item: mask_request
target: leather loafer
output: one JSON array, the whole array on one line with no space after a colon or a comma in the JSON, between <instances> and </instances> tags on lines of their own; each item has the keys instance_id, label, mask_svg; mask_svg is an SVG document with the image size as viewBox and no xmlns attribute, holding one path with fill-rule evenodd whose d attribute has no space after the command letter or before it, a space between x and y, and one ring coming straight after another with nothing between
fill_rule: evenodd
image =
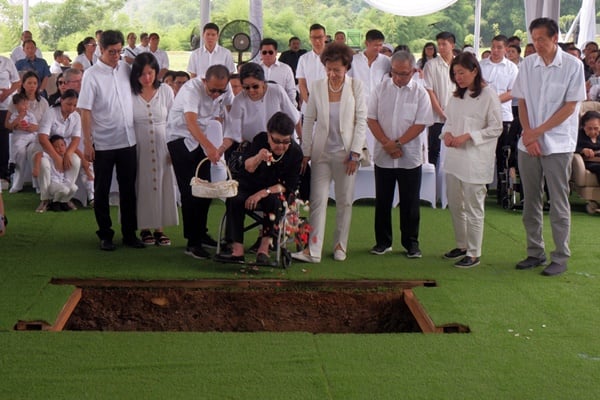
<instances>
[{"instance_id":1,"label":"leather loafer","mask_svg":"<svg viewBox=\"0 0 600 400\"><path fill-rule=\"evenodd\" d=\"M555 262L551 262L541 273L542 275L549 276L554 276L559 275L566 271L567 270L567 266L566 265L562 265Z\"/></svg>"},{"instance_id":2,"label":"leather loafer","mask_svg":"<svg viewBox=\"0 0 600 400\"><path fill-rule=\"evenodd\" d=\"M245 262L245 256L243 255L239 256L235 256L227 253L218 253L220 254L215 254L214 259L214 260L218 262L225 263L244 264Z\"/></svg>"},{"instance_id":3,"label":"leather loafer","mask_svg":"<svg viewBox=\"0 0 600 400\"><path fill-rule=\"evenodd\" d=\"M136 237L129 239L123 239L123 245L127 246L128 247L140 249L142 248L146 248L146 246L143 241Z\"/></svg>"},{"instance_id":4,"label":"leather loafer","mask_svg":"<svg viewBox=\"0 0 600 400\"><path fill-rule=\"evenodd\" d=\"M113 240L108 239L104 239L100 241L100 249L104 251L112 251L116 250L116 247L112 241Z\"/></svg>"},{"instance_id":5,"label":"leather loafer","mask_svg":"<svg viewBox=\"0 0 600 400\"><path fill-rule=\"evenodd\" d=\"M546 258L544 257L540 258L529 256L527 258L517 263L515 268L519 270L524 270L534 268L538 266L544 265L546 262Z\"/></svg>"}]
</instances>

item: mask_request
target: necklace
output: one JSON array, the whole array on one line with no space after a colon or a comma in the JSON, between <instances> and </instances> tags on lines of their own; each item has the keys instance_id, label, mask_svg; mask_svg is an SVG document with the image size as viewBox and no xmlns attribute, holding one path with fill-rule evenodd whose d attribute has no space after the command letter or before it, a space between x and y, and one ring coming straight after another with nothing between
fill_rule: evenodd
<instances>
[{"instance_id":1,"label":"necklace","mask_svg":"<svg viewBox=\"0 0 600 400\"><path fill-rule=\"evenodd\" d=\"M278 157L280 158L275 158L272 156L271 155L271 159L267 161L267 166L269 166L273 163L277 163L277 162L281 161L281 160L285 154L285 152Z\"/></svg>"},{"instance_id":2,"label":"necklace","mask_svg":"<svg viewBox=\"0 0 600 400\"><path fill-rule=\"evenodd\" d=\"M343 88L345 84L345 81L343 82L342 83L338 89L333 89L332 84L331 86L331 81L328 81L328 86L329 90L333 93L339 93Z\"/></svg>"}]
</instances>

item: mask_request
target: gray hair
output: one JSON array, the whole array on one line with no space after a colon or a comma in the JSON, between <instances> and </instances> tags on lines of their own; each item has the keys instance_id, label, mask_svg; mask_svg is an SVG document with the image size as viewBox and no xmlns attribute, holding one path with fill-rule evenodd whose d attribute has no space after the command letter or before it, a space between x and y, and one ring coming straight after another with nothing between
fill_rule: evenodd
<instances>
[{"instance_id":1,"label":"gray hair","mask_svg":"<svg viewBox=\"0 0 600 400\"><path fill-rule=\"evenodd\" d=\"M69 68L63 72L63 76L66 81L69 81L72 76L78 75L82 75L83 73L82 71L76 68Z\"/></svg>"},{"instance_id":2,"label":"gray hair","mask_svg":"<svg viewBox=\"0 0 600 400\"><path fill-rule=\"evenodd\" d=\"M391 57L391 63L398 62L409 62L411 66L415 66L416 62L414 57L412 53L411 53L407 51L402 50L395 52Z\"/></svg>"}]
</instances>

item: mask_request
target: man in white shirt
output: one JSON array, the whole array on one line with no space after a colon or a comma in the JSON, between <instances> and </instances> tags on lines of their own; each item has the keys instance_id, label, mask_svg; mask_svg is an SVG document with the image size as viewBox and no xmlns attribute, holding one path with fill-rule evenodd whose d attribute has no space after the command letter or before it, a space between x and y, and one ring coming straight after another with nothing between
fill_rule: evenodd
<instances>
[{"instance_id":1,"label":"man in white shirt","mask_svg":"<svg viewBox=\"0 0 600 400\"><path fill-rule=\"evenodd\" d=\"M412 78L416 71L414 55L405 51L398 51L391 58L391 78L384 79L373 91L368 107L367 123L376 140L374 153L376 198L375 205L375 230L376 244L371 250L372 254L381 255L391 251L393 238L392 233L391 213L396 181L398 185L400 201L400 220L401 242L408 258L421 258L421 253L418 240L420 216L420 199L421 173L423 158L421 132L434 121L430 99L427 91Z\"/></svg>"},{"instance_id":2,"label":"man in white shirt","mask_svg":"<svg viewBox=\"0 0 600 400\"><path fill-rule=\"evenodd\" d=\"M187 82L180 90L176 96L168 118L168 147L180 194L181 200L184 236L187 240L185 254L198 259L207 259L211 256L202 246L214 247L216 243L207 235L207 218L211 199L199 198L192 196L190 183L199 162L206 158L210 160L202 165L197 176L203 179L210 180L210 164L219 162L221 154L207 136L208 125L214 120L214 107L215 101L228 92L230 71L226 66L218 64L207 68L205 78L195 78Z\"/></svg>"},{"instance_id":3,"label":"man in white shirt","mask_svg":"<svg viewBox=\"0 0 600 400\"><path fill-rule=\"evenodd\" d=\"M160 42L160 38L158 33L151 33L149 36L149 45L150 53L154 55L158 62L159 68L158 80L162 80L169 68L169 59L168 55L165 51L158 48Z\"/></svg>"},{"instance_id":4,"label":"man in white shirt","mask_svg":"<svg viewBox=\"0 0 600 400\"><path fill-rule=\"evenodd\" d=\"M235 65L230 51L218 45L219 33L219 28L216 24L209 22L203 27L202 42L202 46L192 52L189 60L187 69L193 78L197 76L203 79L207 70L210 66L218 64L225 65L232 74L236 71Z\"/></svg>"},{"instance_id":5,"label":"man in white shirt","mask_svg":"<svg viewBox=\"0 0 600 400\"><path fill-rule=\"evenodd\" d=\"M326 33L325 27L319 24L314 24L310 26L309 32L312 50L302 55L299 60L296 72L296 77L298 80L298 87L303 110L308 101L310 87L314 81L326 78L326 73L324 65L321 61L320 56L325 47Z\"/></svg>"},{"instance_id":6,"label":"man in white shirt","mask_svg":"<svg viewBox=\"0 0 600 400\"><path fill-rule=\"evenodd\" d=\"M444 110L455 89L455 85L450 81L450 65L454 56L453 52L455 45L455 35L450 32L440 32L436 37L438 49L438 56L428 61L425 65L424 71L425 87L429 94L434 113L434 124L429 127L428 138L428 159L430 163L437 165L440 152L440 141L439 137L446 118Z\"/></svg>"},{"instance_id":7,"label":"man in white shirt","mask_svg":"<svg viewBox=\"0 0 600 400\"><path fill-rule=\"evenodd\" d=\"M296 90L295 79L291 67L284 63L277 61L277 52L278 44L274 39L266 38L260 42L260 50L261 60L260 64L263 68L266 80L275 82L281 86L285 91L293 104L296 105Z\"/></svg>"},{"instance_id":8,"label":"man in white shirt","mask_svg":"<svg viewBox=\"0 0 600 400\"><path fill-rule=\"evenodd\" d=\"M9 138L10 130L5 127L5 122L8 111L8 108L11 103L11 95L17 91L21 84L19 74L13 61L6 57L0 55L0 183L5 191L8 189L9 174Z\"/></svg>"},{"instance_id":9,"label":"man in white shirt","mask_svg":"<svg viewBox=\"0 0 600 400\"><path fill-rule=\"evenodd\" d=\"M482 76L487 83L495 90L499 97L502 109L503 125L503 131L497 142L496 153L497 195L498 204L501 204L505 195L504 191L504 187L501 183L501 173L506 167L506 158L503 149L505 146L510 145L509 133L511 124L513 120L512 107L512 88L518 73L518 69L516 65L505 57L508 41L507 37L503 35L497 35L492 40L491 53L489 58L482 60L480 64Z\"/></svg>"},{"instance_id":10,"label":"man in white shirt","mask_svg":"<svg viewBox=\"0 0 600 400\"><path fill-rule=\"evenodd\" d=\"M85 72L78 104L81 114L85 158L89 161L93 161L94 173L95 202L94 211L98 227L97 235L100 239L100 250L111 251L116 249L113 240L114 233L110 216L109 195L113 172L115 166L119 190L121 230L124 245L135 248L145 248L144 244L136 235L137 224L135 183L137 170L136 139L134 130L132 98L129 78L130 66L119 59L125 39L120 31L107 30L102 33L100 42L101 56L96 63Z\"/></svg>"},{"instance_id":11,"label":"man in white shirt","mask_svg":"<svg viewBox=\"0 0 600 400\"><path fill-rule=\"evenodd\" d=\"M61 50L57 50L53 53L54 61L50 68L50 74L57 74L62 73L64 69L70 68L70 60L68 56Z\"/></svg>"},{"instance_id":12,"label":"man in white shirt","mask_svg":"<svg viewBox=\"0 0 600 400\"><path fill-rule=\"evenodd\" d=\"M529 31L537 53L526 57L519 67L519 73L512 92L513 96L519 99L519 117L523 131L518 143L518 163L524 194L523 222L527 239L527 257L515 265L518 270L530 269L546 263L545 247L542 233L543 213L544 178L547 184L550 200L550 220L555 249L551 254L551 263L542 271L542 275L553 276L565 272L570 254L569 246L571 215L569 200L569 183L573 153L576 147L578 131L578 113L580 102L586 99L583 65L580 61L560 49L557 43L559 30L556 21L548 18L537 18L530 23Z\"/></svg>"},{"instance_id":13,"label":"man in white shirt","mask_svg":"<svg viewBox=\"0 0 600 400\"><path fill-rule=\"evenodd\" d=\"M23 42L33 39L31 31L26 30L22 32L21 39L21 44L12 50L10 57L14 64L15 63L20 60L26 58L26 54L23 48ZM43 58L42 52L37 47L35 55L39 58Z\"/></svg>"},{"instance_id":14,"label":"man in white shirt","mask_svg":"<svg viewBox=\"0 0 600 400\"><path fill-rule=\"evenodd\" d=\"M389 77L390 68L391 68L390 58L380 53L380 51L383 46L385 38L381 31L373 29L366 32L365 50L354 55L352 63L352 67L348 72L348 76L361 80L367 96L367 104L372 91L384 78Z\"/></svg>"},{"instance_id":15,"label":"man in white shirt","mask_svg":"<svg viewBox=\"0 0 600 400\"><path fill-rule=\"evenodd\" d=\"M150 51L149 48L149 37L148 33L144 32L140 34L140 44L136 47L137 51L136 55L141 53Z\"/></svg>"}]
</instances>

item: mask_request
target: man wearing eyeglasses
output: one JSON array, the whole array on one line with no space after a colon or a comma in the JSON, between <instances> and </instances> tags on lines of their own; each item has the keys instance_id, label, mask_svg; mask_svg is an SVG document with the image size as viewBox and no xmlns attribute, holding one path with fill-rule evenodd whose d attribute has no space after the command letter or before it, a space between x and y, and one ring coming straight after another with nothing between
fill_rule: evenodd
<instances>
[{"instance_id":1,"label":"man wearing eyeglasses","mask_svg":"<svg viewBox=\"0 0 600 400\"><path fill-rule=\"evenodd\" d=\"M169 114L167 130L168 134L167 144L171 158L181 198L184 236L187 240L185 254L197 259L207 259L211 257L204 247L216 247L216 242L208 235L207 224L207 218L211 200L192 196L190 182L200 161L208 157L211 163L205 162L201 167L198 174L200 178L210 181L210 164L220 161L221 155L216 146L210 140L213 134L222 138L222 128L220 123L214 119L214 108L217 103L230 104L232 99L229 83L230 70L225 66L217 63L206 70L205 78L196 77L187 83L179 90Z\"/></svg>"},{"instance_id":2,"label":"man wearing eyeglasses","mask_svg":"<svg viewBox=\"0 0 600 400\"><path fill-rule=\"evenodd\" d=\"M137 169L136 140L133 123L133 112L130 81L130 66L119 58L124 44L123 34L119 31L107 30L102 33L100 41L101 55L97 62L85 72L78 104L81 111L82 128L84 140L84 155L88 161L93 161L95 198L94 212L98 226L97 234L100 240L100 250L111 251L117 249L113 242L112 220L110 216L109 195L113 172L115 166L119 190L121 230L125 247L144 248L144 244L136 235L137 225L135 184Z\"/></svg>"},{"instance_id":3,"label":"man wearing eyeglasses","mask_svg":"<svg viewBox=\"0 0 600 400\"><path fill-rule=\"evenodd\" d=\"M312 50L306 53L299 58L296 74L303 109L308 101L310 85L315 81L326 78L326 73L324 65L321 61L320 56L325 47L326 32L325 27L319 24L312 24L309 31Z\"/></svg>"},{"instance_id":4,"label":"man wearing eyeglasses","mask_svg":"<svg viewBox=\"0 0 600 400\"><path fill-rule=\"evenodd\" d=\"M414 55L405 51L399 51L391 56L391 78L384 79L372 92L368 107L367 123L376 140L374 150L376 202L375 203L375 233L376 243L371 250L372 254L381 255L392 251L392 233L391 214L395 188L397 182L400 201L400 221L401 243L405 249L407 258L421 258L421 253L418 240L420 216L419 203L423 158L421 134L426 126L433 122L433 113L429 96L426 90L412 78L416 71Z\"/></svg>"},{"instance_id":5,"label":"man wearing eyeglasses","mask_svg":"<svg viewBox=\"0 0 600 400\"><path fill-rule=\"evenodd\" d=\"M275 82L281 86L285 90L293 104L297 106L296 97L296 88L295 81L292 69L287 64L277 61L277 54L278 44L274 39L266 38L261 41L260 45L261 65L265 73L265 80Z\"/></svg>"}]
</instances>

